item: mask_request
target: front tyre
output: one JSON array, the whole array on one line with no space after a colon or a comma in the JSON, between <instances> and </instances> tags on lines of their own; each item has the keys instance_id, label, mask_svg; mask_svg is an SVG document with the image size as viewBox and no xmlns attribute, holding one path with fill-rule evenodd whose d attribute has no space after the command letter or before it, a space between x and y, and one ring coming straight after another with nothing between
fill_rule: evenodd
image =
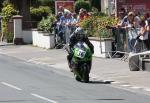
<instances>
[{"instance_id":1,"label":"front tyre","mask_svg":"<svg viewBox=\"0 0 150 103\"><path fill-rule=\"evenodd\" d=\"M76 75L75 78L77 81L81 81L81 78L80 77Z\"/></svg>"},{"instance_id":2,"label":"front tyre","mask_svg":"<svg viewBox=\"0 0 150 103\"><path fill-rule=\"evenodd\" d=\"M83 67L83 82L88 83L89 81L89 65L85 64Z\"/></svg>"}]
</instances>

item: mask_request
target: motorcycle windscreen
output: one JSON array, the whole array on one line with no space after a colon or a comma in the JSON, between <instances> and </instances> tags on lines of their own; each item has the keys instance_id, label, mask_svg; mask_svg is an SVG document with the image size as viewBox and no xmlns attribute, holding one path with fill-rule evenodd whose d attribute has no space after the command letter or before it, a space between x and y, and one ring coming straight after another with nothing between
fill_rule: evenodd
<instances>
[{"instance_id":1,"label":"motorcycle windscreen","mask_svg":"<svg viewBox=\"0 0 150 103\"><path fill-rule=\"evenodd\" d=\"M80 42L78 43L74 46L74 56L82 59L84 58L87 52L87 50L90 48L87 46L88 45L82 42Z\"/></svg>"}]
</instances>

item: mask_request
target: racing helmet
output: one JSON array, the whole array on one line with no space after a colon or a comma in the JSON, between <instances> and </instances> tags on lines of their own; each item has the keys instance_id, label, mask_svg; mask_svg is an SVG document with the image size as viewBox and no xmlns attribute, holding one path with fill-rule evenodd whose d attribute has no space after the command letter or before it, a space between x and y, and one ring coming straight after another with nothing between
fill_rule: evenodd
<instances>
[{"instance_id":1,"label":"racing helmet","mask_svg":"<svg viewBox=\"0 0 150 103\"><path fill-rule=\"evenodd\" d=\"M86 34L84 30L80 27L78 27L75 31L75 33L77 40L81 40L86 37Z\"/></svg>"}]
</instances>

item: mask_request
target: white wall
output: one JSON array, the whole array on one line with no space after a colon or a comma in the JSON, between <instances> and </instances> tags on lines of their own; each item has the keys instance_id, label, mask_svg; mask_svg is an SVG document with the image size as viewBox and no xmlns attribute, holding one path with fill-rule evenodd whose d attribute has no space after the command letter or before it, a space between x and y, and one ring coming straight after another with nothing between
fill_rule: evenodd
<instances>
[{"instance_id":1,"label":"white wall","mask_svg":"<svg viewBox=\"0 0 150 103\"><path fill-rule=\"evenodd\" d=\"M22 31L23 35L23 39L25 43L30 44L32 43L32 31L30 30L24 30Z\"/></svg>"},{"instance_id":2,"label":"white wall","mask_svg":"<svg viewBox=\"0 0 150 103\"><path fill-rule=\"evenodd\" d=\"M41 32L36 31L32 31L32 35L33 45L36 46L48 49L54 48L55 45L54 36L55 35L51 36L47 35Z\"/></svg>"},{"instance_id":3,"label":"white wall","mask_svg":"<svg viewBox=\"0 0 150 103\"><path fill-rule=\"evenodd\" d=\"M101 57L105 58L109 57L108 52L112 51L112 45L111 40L105 40L107 41L103 40L105 41L101 41L101 44L100 41L96 40L91 40L89 41L93 44L94 48L94 55L93 56L97 57Z\"/></svg>"}]
</instances>

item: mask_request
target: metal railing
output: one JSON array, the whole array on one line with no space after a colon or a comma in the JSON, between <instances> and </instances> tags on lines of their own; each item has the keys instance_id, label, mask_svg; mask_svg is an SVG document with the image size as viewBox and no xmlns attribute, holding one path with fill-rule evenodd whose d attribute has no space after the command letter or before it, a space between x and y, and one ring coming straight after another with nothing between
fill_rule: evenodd
<instances>
[{"instance_id":1,"label":"metal railing","mask_svg":"<svg viewBox=\"0 0 150 103\"><path fill-rule=\"evenodd\" d=\"M112 53L112 54L111 58L115 57L117 54L121 54L125 55L123 57L123 59L126 59L128 55L130 52L137 53L145 51L147 51L147 49L144 42L141 39L140 43L137 39L137 36L138 38L140 28L130 28L126 29L124 28L120 28L112 27L111 29L112 31L114 40L111 42L113 42L113 46L112 51L108 51L108 53ZM139 44L136 44L137 43ZM138 46L135 46L136 45Z\"/></svg>"}]
</instances>

